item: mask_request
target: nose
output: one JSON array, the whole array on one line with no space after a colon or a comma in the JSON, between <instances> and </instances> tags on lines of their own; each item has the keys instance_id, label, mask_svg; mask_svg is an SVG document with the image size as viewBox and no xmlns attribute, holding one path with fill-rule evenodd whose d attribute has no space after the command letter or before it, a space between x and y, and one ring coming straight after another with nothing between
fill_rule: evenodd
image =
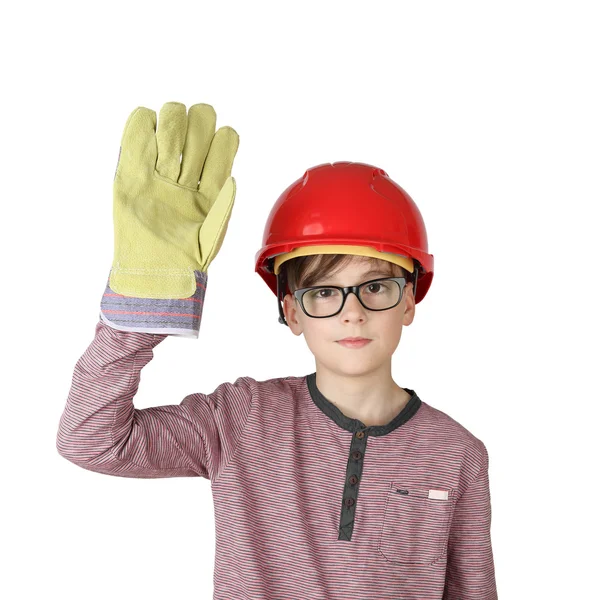
<instances>
[{"instance_id":1,"label":"nose","mask_svg":"<svg viewBox=\"0 0 600 600\"><path fill-rule=\"evenodd\" d=\"M345 303L342 310L342 317L347 318L358 315L363 318L366 311L367 310L363 307L358 298L352 291L347 295Z\"/></svg>"}]
</instances>

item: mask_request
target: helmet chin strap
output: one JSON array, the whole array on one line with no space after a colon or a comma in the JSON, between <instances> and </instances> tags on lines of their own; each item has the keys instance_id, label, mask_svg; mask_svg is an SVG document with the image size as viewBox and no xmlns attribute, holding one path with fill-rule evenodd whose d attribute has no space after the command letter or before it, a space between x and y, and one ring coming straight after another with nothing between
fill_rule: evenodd
<instances>
[{"instance_id":1,"label":"helmet chin strap","mask_svg":"<svg viewBox=\"0 0 600 600\"><path fill-rule=\"evenodd\" d=\"M280 324L283 324L289 327L288 323L286 322L282 304L282 302L285 296L286 284L285 269L283 269L276 275L277 287L277 300L279 313L280 315L278 320Z\"/></svg>"},{"instance_id":2,"label":"helmet chin strap","mask_svg":"<svg viewBox=\"0 0 600 600\"><path fill-rule=\"evenodd\" d=\"M418 274L420 267L420 266L419 262L415 260L413 275L412 280L413 278L413 297L416 298L417 284L418 278Z\"/></svg>"}]
</instances>

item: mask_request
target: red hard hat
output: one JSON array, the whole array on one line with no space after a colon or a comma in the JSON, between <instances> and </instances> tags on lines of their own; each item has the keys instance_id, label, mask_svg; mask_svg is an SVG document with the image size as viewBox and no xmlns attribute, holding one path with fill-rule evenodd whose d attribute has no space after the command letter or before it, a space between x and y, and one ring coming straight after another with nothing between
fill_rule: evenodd
<instances>
[{"instance_id":1,"label":"red hard hat","mask_svg":"<svg viewBox=\"0 0 600 600\"><path fill-rule=\"evenodd\" d=\"M293 182L280 196L272 208L266 223L263 236L263 247L257 252L255 270L279 298L278 279L282 262L296 256L332 253L372 256L398 264L414 274L415 303L420 302L425 296L432 282L434 258L428 251L427 233L421 213L412 198L379 167L363 163L343 161L318 165L308 169L301 178Z\"/></svg>"}]
</instances>

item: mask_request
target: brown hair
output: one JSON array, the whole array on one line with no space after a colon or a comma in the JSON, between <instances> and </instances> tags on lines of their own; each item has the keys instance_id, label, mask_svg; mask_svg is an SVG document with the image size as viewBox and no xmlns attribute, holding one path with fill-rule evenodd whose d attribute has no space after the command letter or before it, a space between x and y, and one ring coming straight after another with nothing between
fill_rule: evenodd
<instances>
[{"instance_id":1,"label":"brown hair","mask_svg":"<svg viewBox=\"0 0 600 600\"><path fill-rule=\"evenodd\" d=\"M319 254L313 255L296 257L283 263L281 268L285 269L289 290L293 293L296 289L313 286L317 281L335 274L354 259L359 257L351 254ZM385 260L372 257L360 256L362 260L375 266L380 266L383 272L388 272L390 277L405 277L407 282L411 282L413 274L400 266Z\"/></svg>"}]
</instances>

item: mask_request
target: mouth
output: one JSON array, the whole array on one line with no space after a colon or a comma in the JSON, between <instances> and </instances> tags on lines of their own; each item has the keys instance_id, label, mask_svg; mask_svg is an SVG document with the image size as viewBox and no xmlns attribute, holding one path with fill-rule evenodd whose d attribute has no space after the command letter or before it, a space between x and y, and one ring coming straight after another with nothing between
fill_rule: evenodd
<instances>
[{"instance_id":1,"label":"mouth","mask_svg":"<svg viewBox=\"0 0 600 600\"><path fill-rule=\"evenodd\" d=\"M347 348L361 348L367 345L372 340L364 338L347 338L337 341L338 344Z\"/></svg>"}]
</instances>

